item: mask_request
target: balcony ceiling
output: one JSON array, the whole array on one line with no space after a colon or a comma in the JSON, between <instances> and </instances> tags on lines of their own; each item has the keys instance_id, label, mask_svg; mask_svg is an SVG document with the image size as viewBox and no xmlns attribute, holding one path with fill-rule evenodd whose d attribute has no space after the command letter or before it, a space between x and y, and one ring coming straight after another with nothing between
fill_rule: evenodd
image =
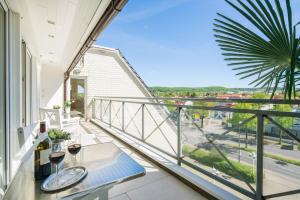
<instances>
[{"instance_id":1,"label":"balcony ceiling","mask_svg":"<svg viewBox=\"0 0 300 200\"><path fill-rule=\"evenodd\" d=\"M65 70L71 62L78 51L99 19L100 19L111 0L29 0L9 0L8 3L10 7L21 15L21 30L23 39L25 40L30 50L35 52L36 55L40 56L42 64L57 66Z\"/></svg>"}]
</instances>

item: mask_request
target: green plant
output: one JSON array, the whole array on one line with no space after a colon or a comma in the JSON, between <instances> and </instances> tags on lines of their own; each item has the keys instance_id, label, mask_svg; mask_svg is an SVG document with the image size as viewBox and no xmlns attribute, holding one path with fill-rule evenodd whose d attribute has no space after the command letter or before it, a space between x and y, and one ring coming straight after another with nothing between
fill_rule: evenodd
<instances>
[{"instance_id":1,"label":"green plant","mask_svg":"<svg viewBox=\"0 0 300 200\"><path fill-rule=\"evenodd\" d=\"M300 152L300 144L298 144L297 148Z\"/></svg>"},{"instance_id":2,"label":"green plant","mask_svg":"<svg viewBox=\"0 0 300 200\"><path fill-rule=\"evenodd\" d=\"M65 101L64 104L64 108L70 108L71 106L71 101Z\"/></svg>"},{"instance_id":3,"label":"green plant","mask_svg":"<svg viewBox=\"0 0 300 200\"><path fill-rule=\"evenodd\" d=\"M279 116L281 117L274 117L275 121L281 125L282 126L288 129L291 128L294 123L294 118L290 117L283 117ZM290 105L281 104L277 105L274 105L274 108L271 110L274 110L284 112L291 112L292 110L292 106ZM284 132L280 129L279 132L279 144L282 144L282 141Z\"/></svg>"},{"instance_id":4,"label":"green plant","mask_svg":"<svg viewBox=\"0 0 300 200\"><path fill-rule=\"evenodd\" d=\"M237 4L229 0L224 0L252 24L248 27L219 13L217 19L215 19L214 27L216 41L223 52L226 61L229 61L229 66L233 66L233 70L238 70L237 75L241 75L241 79L251 77L255 77L250 84L266 88L266 91L272 91L271 99L277 90L281 89L284 94L284 98L290 100L293 96L295 99L297 88L300 83L300 38L296 31L296 27L300 22L293 24L292 17L292 12L290 0L285 1L286 9L283 10L282 4L279 0L275 0L273 5L269 0L245 0L247 1L236 0ZM252 26L255 30L248 28Z\"/></svg>"},{"instance_id":5,"label":"green plant","mask_svg":"<svg viewBox=\"0 0 300 200\"><path fill-rule=\"evenodd\" d=\"M57 129L52 129L48 130L48 135L51 140L56 140L61 139L66 140L70 139L70 133Z\"/></svg>"},{"instance_id":6,"label":"green plant","mask_svg":"<svg viewBox=\"0 0 300 200\"><path fill-rule=\"evenodd\" d=\"M188 145L184 145L183 148L183 154L195 160L204 165L211 167L213 167L222 172L226 174L236 178L240 180L244 180L250 183L254 183L255 181L255 171L253 174L252 168L250 165L244 164L231 159L229 159L232 164L236 169L239 173L237 173L221 155L215 150L209 151L209 152L204 150L198 149L197 150L193 147Z\"/></svg>"},{"instance_id":7,"label":"green plant","mask_svg":"<svg viewBox=\"0 0 300 200\"><path fill-rule=\"evenodd\" d=\"M58 105L55 105L54 104L53 109L60 109L62 107Z\"/></svg>"}]
</instances>

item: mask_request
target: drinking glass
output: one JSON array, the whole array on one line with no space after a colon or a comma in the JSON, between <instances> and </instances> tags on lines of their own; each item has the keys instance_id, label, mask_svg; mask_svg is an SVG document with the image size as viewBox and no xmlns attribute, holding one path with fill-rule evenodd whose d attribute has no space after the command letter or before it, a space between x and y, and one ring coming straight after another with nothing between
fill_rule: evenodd
<instances>
[{"instance_id":1,"label":"drinking glass","mask_svg":"<svg viewBox=\"0 0 300 200\"><path fill-rule=\"evenodd\" d=\"M75 166L77 161L76 156L79 152L81 149L81 135L78 133L72 133L70 136L70 138L68 142L68 150L71 155L73 155L73 162L74 160L73 165Z\"/></svg>"},{"instance_id":2,"label":"drinking glass","mask_svg":"<svg viewBox=\"0 0 300 200\"><path fill-rule=\"evenodd\" d=\"M56 140L52 142L52 150L50 154L49 155L49 159L51 163L51 164L55 165L56 171L56 183L58 186L59 177L58 175L59 171L58 164L62 162L65 156L65 149L64 140Z\"/></svg>"}]
</instances>

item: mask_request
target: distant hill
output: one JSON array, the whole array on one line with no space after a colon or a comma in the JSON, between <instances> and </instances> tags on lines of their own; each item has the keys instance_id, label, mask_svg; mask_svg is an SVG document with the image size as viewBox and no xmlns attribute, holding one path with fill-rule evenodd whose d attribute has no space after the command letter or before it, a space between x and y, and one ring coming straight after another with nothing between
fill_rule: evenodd
<instances>
[{"instance_id":1,"label":"distant hill","mask_svg":"<svg viewBox=\"0 0 300 200\"><path fill-rule=\"evenodd\" d=\"M149 87L152 93L153 92L154 94L161 93L197 93L195 94L203 93L239 93L243 92L246 93L261 92L265 91L264 89L260 88L228 88L220 86L199 87L167 87L156 86L152 87Z\"/></svg>"}]
</instances>

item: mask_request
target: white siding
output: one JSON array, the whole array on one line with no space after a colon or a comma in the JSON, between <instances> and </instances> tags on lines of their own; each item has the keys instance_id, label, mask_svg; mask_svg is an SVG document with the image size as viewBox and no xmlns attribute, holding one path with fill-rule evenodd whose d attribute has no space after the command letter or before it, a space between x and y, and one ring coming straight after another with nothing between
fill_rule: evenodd
<instances>
[{"instance_id":1,"label":"white siding","mask_svg":"<svg viewBox=\"0 0 300 200\"><path fill-rule=\"evenodd\" d=\"M87 93L88 117L91 117L91 99L96 96L125 97L151 97L151 95L147 89L128 65L127 61L122 56L118 50L94 47L89 50L84 57L84 67L80 66L82 72L76 75L81 76L87 76L87 82L86 88ZM164 108L160 106L146 105L144 112L145 128L145 137L147 142L173 155L177 154L177 135L173 124L170 120L166 120L160 127L159 129L156 129L157 125L161 124L168 116ZM134 104L126 103L125 105L124 124L125 132L129 133L140 139L141 137L142 116L141 105L139 104ZM112 102L111 115L112 124L120 129L122 128L122 103L118 102ZM102 103L103 120L109 123L108 101ZM96 115L99 119L100 106L99 102L97 102L96 109ZM138 101L149 102L148 100L140 100Z\"/></svg>"},{"instance_id":2,"label":"white siding","mask_svg":"<svg viewBox=\"0 0 300 200\"><path fill-rule=\"evenodd\" d=\"M64 71L61 67L44 65L42 68L40 76L41 78L40 82L41 88L41 95L40 99L41 103L41 107L45 107L52 108L54 104L55 105L59 105L62 106L63 104L63 95Z\"/></svg>"},{"instance_id":3,"label":"white siding","mask_svg":"<svg viewBox=\"0 0 300 200\"><path fill-rule=\"evenodd\" d=\"M87 67L88 79L88 97L99 96L115 96L138 97L145 97L145 95L131 77L129 72L124 69L120 64L121 61L117 60L117 58L112 56L106 55L88 53L85 57L85 66Z\"/></svg>"}]
</instances>

